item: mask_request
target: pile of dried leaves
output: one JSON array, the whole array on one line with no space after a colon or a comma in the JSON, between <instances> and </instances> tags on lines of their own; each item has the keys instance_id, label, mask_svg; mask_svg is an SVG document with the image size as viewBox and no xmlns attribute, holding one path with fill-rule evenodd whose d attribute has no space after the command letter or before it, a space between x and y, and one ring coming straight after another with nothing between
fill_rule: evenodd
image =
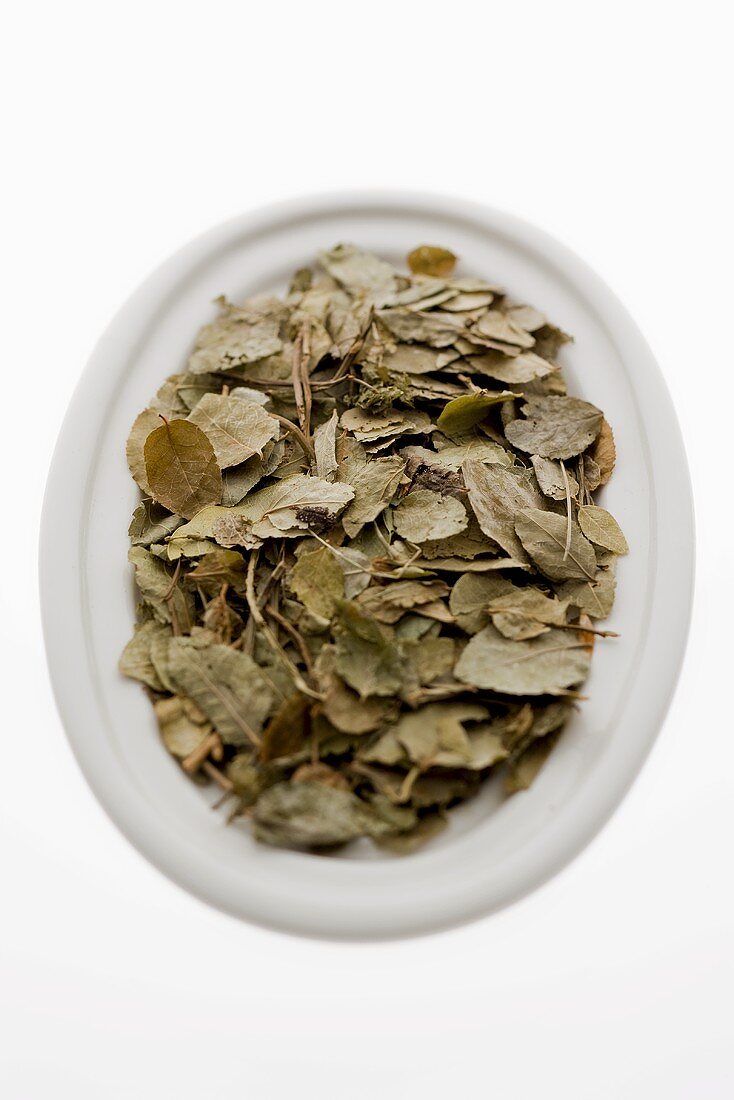
<instances>
[{"instance_id":1,"label":"pile of dried leaves","mask_svg":"<svg viewBox=\"0 0 734 1100\"><path fill-rule=\"evenodd\" d=\"M233 801L233 816L248 815L257 839L277 845L324 849L365 835L393 851L409 851L444 826L447 807L472 796L489 773L501 768L509 794L530 784L556 741L588 673L598 620L608 615L614 598L614 557L628 550L620 527L592 496L611 474L616 456L611 429L595 405L568 395L556 358L568 337L532 307L513 303L501 289L478 278L454 275L455 256L425 245L408 256L411 276L350 245L340 245L294 276L286 300L260 295L238 306L221 299L219 317L200 331L186 370L169 378L134 424L126 447L129 466L144 495L129 529L140 604L137 628L120 661L123 672L147 685L167 748L198 781L215 781Z\"/></svg>"}]
</instances>

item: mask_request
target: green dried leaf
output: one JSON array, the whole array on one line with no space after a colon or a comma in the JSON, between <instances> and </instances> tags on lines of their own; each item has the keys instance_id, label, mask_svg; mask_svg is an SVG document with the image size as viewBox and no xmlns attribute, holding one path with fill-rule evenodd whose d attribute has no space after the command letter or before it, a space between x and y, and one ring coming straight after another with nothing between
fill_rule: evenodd
<instances>
[{"instance_id":1,"label":"green dried leaf","mask_svg":"<svg viewBox=\"0 0 734 1100\"><path fill-rule=\"evenodd\" d=\"M152 496L152 492L148 482L144 453L144 445L150 433L160 426L161 419L158 413L153 409L146 409L138 415L132 426L126 445L126 457L131 474L145 496Z\"/></svg>"},{"instance_id":2,"label":"green dried leaf","mask_svg":"<svg viewBox=\"0 0 734 1100\"><path fill-rule=\"evenodd\" d=\"M273 694L261 670L252 658L225 645L200 645L193 640L173 638L169 646L169 673L178 690L192 698L212 723L224 742L232 745L259 744L260 729L273 704Z\"/></svg>"},{"instance_id":3,"label":"green dried leaf","mask_svg":"<svg viewBox=\"0 0 734 1100\"><path fill-rule=\"evenodd\" d=\"M266 444L263 450L263 457L254 456L238 466L230 467L223 472L223 482L222 505L230 507L240 504L251 490L266 476L275 473L284 457L285 449L284 440L271 444Z\"/></svg>"},{"instance_id":4,"label":"green dried leaf","mask_svg":"<svg viewBox=\"0 0 734 1100\"><path fill-rule=\"evenodd\" d=\"M181 517L172 514L151 500L143 500L135 510L128 531L133 546L143 546L148 547L157 542L167 539L183 522Z\"/></svg>"},{"instance_id":5,"label":"green dried leaf","mask_svg":"<svg viewBox=\"0 0 734 1100\"><path fill-rule=\"evenodd\" d=\"M550 626L563 626L566 622L568 603L547 596L534 587L517 588L512 592L505 595L490 599L488 610L494 626L506 637L518 640L525 640L546 632Z\"/></svg>"},{"instance_id":6,"label":"green dried leaf","mask_svg":"<svg viewBox=\"0 0 734 1100\"><path fill-rule=\"evenodd\" d=\"M578 398L555 396L529 397L523 409L526 418L513 421L506 426L505 434L512 445L529 454L551 459L569 459L583 452L596 438L600 431L603 415L595 406Z\"/></svg>"},{"instance_id":7,"label":"green dried leaf","mask_svg":"<svg viewBox=\"0 0 734 1100\"><path fill-rule=\"evenodd\" d=\"M252 817L255 835L258 840L273 845L298 848L318 848L343 844L364 835L379 836L395 830L379 818L370 807L351 792L317 783L277 783L262 793L255 804Z\"/></svg>"},{"instance_id":8,"label":"green dried leaf","mask_svg":"<svg viewBox=\"0 0 734 1100\"><path fill-rule=\"evenodd\" d=\"M523 385L559 373L558 368L533 352L526 352L516 355L507 355L500 351L488 351L480 355L472 355L467 364L467 370L472 373L477 373L508 385Z\"/></svg>"},{"instance_id":9,"label":"green dried leaf","mask_svg":"<svg viewBox=\"0 0 734 1100\"><path fill-rule=\"evenodd\" d=\"M260 299L252 299L246 306L238 308L220 299L221 314L217 320L201 329L197 337L195 350L189 361L189 369L192 374L213 373L230 373L280 352L283 345L279 335L280 318L283 312L283 305L276 299L264 297Z\"/></svg>"},{"instance_id":10,"label":"green dried leaf","mask_svg":"<svg viewBox=\"0 0 734 1100\"><path fill-rule=\"evenodd\" d=\"M433 429L430 419L425 413L391 408L378 412L357 408L346 409L340 419L341 426L347 430L361 443L372 443L376 441L389 440L397 436L427 433Z\"/></svg>"},{"instance_id":11,"label":"green dried leaf","mask_svg":"<svg viewBox=\"0 0 734 1100\"><path fill-rule=\"evenodd\" d=\"M187 574L187 582L194 585L209 595L216 595L225 584L240 594L244 593L246 568L245 561L241 553L230 549L215 549L201 556L194 568Z\"/></svg>"},{"instance_id":12,"label":"green dried leaf","mask_svg":"<svg viewBox=\"0 0 734 1100\"><path fill-rule=\"evenodd\" d=\"M525 549L541 572L553 580L580 579L593 581L596 575L597 563L592 545L584 536L576 523L572 521L568 543L568 525L565 517L536 508L519 511L515 521L516 532Z\"/></svg>"},{"instance_id":13,"label":"green dried leaf","mask_svg":"<svg viewBox=\"0 0 734 1100\"><path fill-rule=\"evenodd\" d=\"M471 639L458 661L455 670L456 677L463 682L487 690L493 690L512 695L531 696L546 694L558 694L584 680L588 674L591 656L589 647L578 640L576 632L556 629L527 641L517 641L506 638L490 624Z\"/></svg>"},{"instance_id":14,"label":"green dried leaf","mask_svg":"<svg viewBox=\"0 0 734 1100\"><path fill-rule=\"evenodd\" d=\"M569 491L572 499L577 499L579 490L578 482L571 472L566 471L566 478L564 480L562 463L534 455L531 460L538 484L543 494L548 497L557 501L566 500ZM566 486L566 479L568 483L568 493Z\"/></svg>"},{"instance_id":15,"label":"green dried leaf","mask_svg":"<svg viewBox=\"0 0 734 1100\"><path fill-rule=\"evenodd\" d=\"M402 682L403 672L400 654L391 631L364 612L353 602L343 601L340 606L334 629L336 649L336 671L363 699L372 696L392 696L399 692Z\"/></svg>"},{"instance_id":16,"label":"green dried leaf","mask_svg":"<svg viewBox=\"0 0 734 1100\"><path fill-rule=\"evenodd\" d=\"M445 496L429 490L419 489L410 493L399 502L394 510L394 521L397 532L404 538L413 543L449 538L465 529L468 524L468 515L462 503L453 497Z\"/></svg>"},{"instance_id":17,"label":"green dried leaf","mask_svg":"<svg viewBox=\"0 0 734 1100\"><path fill-rule=\"evenodd\" d=\"M481 390L453 399L446 404L437 421L437 427L449 437L461 436L486 418L487 410L497 404L515 399L517 395L511 391L495 391Z\"/></svg>"},{"instance_id":18,"label":"green dried leaf","mask_svg":"<svg viewBox=\"0 0 734 1100\"><path fill-rule=\"evenodd\" d=\"M417 375L424 375L437 370L437 354L436 349L418 344L398 344L393 350L385 355L383 360L384 366L388 371L398 374Z\"/></svg>"},{"instance_id":19,"label":"green dried leaf","mask_svg":"<svg viewBox=\"0 0 734 1100\"><path fill-rule=\"evenodd\" d=\"M609 568L599 568L593 582L585 579L568 581L556 588L557 595L571 605L586 613L593 619L602 619L607 617L611 612L614 600L616 583L613 570Z\"/></svg>"},{"instance_id":20,"label":"green dried leaf","mask_svg":"<svg viewBox=\"0 0 734 1100\"><path fill-rule=\"evenodd\" d=\"M329 251L320 254L319 261L322 267L343 287L351 293L362 291L385 296L393 293L397 285L397 273L391 265L370 253L361 251L356 246L349 244L341 244Z\"/></svg>"},{"instance_id":21,"label":"green dried leaf","mask_svg":"<svg viewBox=\"0 0 734 1100\"><path fill-rule=\"evenodd\" d=\"M344 459L339 463L337 475L338 481L349 485L353 492L353 499L342 516L342 523L347 536L353 538L358 535L364 525L376 519L384 510L392 499L403 475L404 465L402 460L396 456L369 460L361 445L353 442Z\"/></svg>"},{"instance_id":22,"label":"green dried leaf","mask_svg":"<svg viewBox=\"0 0 734 1100\"><path fill-rule=\"evenodd\" d=\"M501 600L513 596L520 590L508 579L498 576L467 573L456 581L452 590L449 602L450 609L460 629L468 634L475 634L490 622L489 608Z\"/></svg>"},{"instance_id":23,"label":"green dried leaf","mask_svg":"<svg viewBox=\"0 0 734 1100\"><path fill-rule=\"evenodd\" d=\"M232 395L206 394L187 418L204 432L212 445L219 467L223 469L243 463L255 455L262 458L264 446L269 442L278 439L280 428L278 421L269 415L260 405Z\"/></svg>"},{"instance_id":24,"label":"green dried leaf","mask_svg":"<svg viewBox=\"0 0 734 1100\"><path fill-rule=\"evenodd\" d=\"M531 473L521 469L508 468L500 465L486 465L474 460L467 460L462 467L471 506L484 533L511 556L521 562L528 561L526 551L515 530L515 519L518 513L525 509L542 509L544 499L535 487Z\"/></svg>"},{"instance_id":25,"label":"green dried leaf","mask_svg":"<svg viewBox=\"0 0 734 1100\"><path fill-rule=\"evenodd\" d=\"M386 329L399 340L409 343L419 343L436 348L443 348L452 345L462 333L466 332L466 321L461 315L437 311L427 312L416 312L406 308L380 309L377 316Z\"/></svg>"},{"instance_id":26,"label":"green dried leaf","mask_svg":"<svg viewBox=\"0 0 734 1100\"><path fill-rule=\"evenodd\" d=\"M405 697L420 686L432 683L439 678L447 675L452 671L455 658L456 646L454 639L447 637L427 637L417 640L401 641L401 651L404 661L405 678L403 694Z\"/></svg>"},{"instance_id":27,"label":"green dried leaf","mask_svg":"<svg viewBox=\"0 0 734 1100\"><path fill-rule=\"evenodd\" d=\"M578 511L578 523L583 533L591 542L613 553L623 555L630 551L625 537L614 517L605 509L595 506L581 506Z\"/></svg>"},{"instance_id":28,"label":"green dried leaf","mask_svg":"<svg viewBox=\"0 0 734 1100\"><path fill-rule=\"evenodd\" d=\"M557 743L558 735L555 734L533 741L528 747L512 764L509 773L505 780L505 790L507 794L514 794L529 787L537 776L540 770Z\"/></svg>"},{"instance_id":29,"label":"green dried leaf","mask_svg":"<svg viewBox=\"0 0 734 1100\"><path fill-rule=\"evenodd\" d=\"M332 645L324 645L320 651L315 668L315 672L323 697L321 705L323 714L336 729L348 734L359 735L372 731L382 725L397 710L394 699L373 697L361 699L359 695L345 684L336 671L336 651Z\"/></svg>"},{"instance_id":30,"label":"green dried leaf","mask_svg":"<svg viewBox=\"0 0 734 1100\"><path fill-rule=\"evenodd\" d=\"M344 574L331 551L324 546L300 555L289 576L288 583L290 589L302 604L315 614L326 619L331 618L344 594Z\"/></svg>"},{"instance_id":31,"label":"green dried leaf","mask_svg":"<svg viewBox=\"0 0 734 1100\"><path fill-rule=\"evenodd\" d=\"M316 459L316 471L318 476L325 480L333 480L332 475L338 470L338 462L336 456L336 436L339 419L338 414L335 409L330 419L316 429L314 433L314 448Z\"/></svg>"},{"instance_id":32,"label":"green dried leaf","mask_svg":"<svg viewBox=\"0 0 734 1100\"><path fill-rule=\"evenodd\" d=\"M174 572L144 547L132 547L128 554L128 560L134 565L136 584L145 603L159 622L173 623L180 632L185 633L189 632L195 620L193 599L176 581Z\"/></svg>"},{"instance_id":33,"label":"green dried leaf","mask_svg":"<svg viewBox=\"0 0 734 1100\"><path fill-rule=\"evenodd\" d=\"M359 596L356 602L358 607L381 623L394 624L411 608L419 609L435 603L435 601L448 594L449 588L442 580L434 580L425 582L413 580L397 580L385 585L370 587Z\"/></svg>"},{"instance_id":34,"label":"green dried leaf","mask_svg":"<svg viewBox=\"0 0 734 1100\"><path fill-rule=\"evenodd\" d=\"M514 345L523 348L531 348L535 343L535 339L508 313L501 310L487 310L472 328L470 338L481 337L504 344Z\"/></svg>"},{"instance_id":35,"label":"green dried leaf","mask_svg":"<svg viewBox=\"0 0 734 1100\"><path fill-rule=\"evenodd\" d=\"M136 625L135 633L124 649L118 665L122 674L145 684L153 690L159 692L164 690L164 685L161 681L151 657L151 647L155 638L164 637L167 641L171 636L170 628L153 620L148 620Z\"/></svg>"}]
</instances>

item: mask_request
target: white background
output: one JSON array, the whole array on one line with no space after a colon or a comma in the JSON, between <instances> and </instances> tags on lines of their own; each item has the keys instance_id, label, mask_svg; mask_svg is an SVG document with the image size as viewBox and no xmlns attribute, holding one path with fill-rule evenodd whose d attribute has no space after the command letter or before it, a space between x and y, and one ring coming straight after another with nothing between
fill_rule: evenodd
<instances>
[{"instance_id":1,"label":"white background","mask_svg":"<svg viewBox=\"0 0 734 1100\"><path fill-rule=\"evenodd\" d=\"M193 1100L208 1095L259 1099L486 1096L508 1099L732 1098L734 742L732 715L732 286L731 36L726 3L432 3L160 3L25 3L5 18L0 49L0 102L4 112L0 264L2 299L2 447L0 831L0 1095L8 1100ZM536 222L582 254L615 289L640 324L663 368L680 416L693 476L698 520L698 583L689 651L670 717L642 774L613 821L572 866L528 900L481 923L418 941L350 946L295 940L234 922L184 895L145 863L118 834L92 798L70 754L51 698L40 634L35 561L39 511L54 438L83 363L111 315L154 265L207 226L270 199L348 186L433 189L489 202Z\"/></svg>"}]
</instances>

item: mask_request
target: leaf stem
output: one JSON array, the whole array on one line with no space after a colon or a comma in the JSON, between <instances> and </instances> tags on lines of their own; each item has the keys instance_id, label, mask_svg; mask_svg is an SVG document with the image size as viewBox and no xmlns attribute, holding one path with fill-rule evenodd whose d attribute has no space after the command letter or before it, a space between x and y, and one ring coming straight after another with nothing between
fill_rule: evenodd
<instances>
[{"instance_id":1,"label":"leaf stem","mask_svg":"<svg viewBox=\"0 0 734 1100\"><path fill-rule=\"evenodd\" d=\"M311 463L316 463L316 458L313 446L301 429L291 421L277 413L272 412L268 414L277 420L296 440Z\"/></svg>"}]
</instances>

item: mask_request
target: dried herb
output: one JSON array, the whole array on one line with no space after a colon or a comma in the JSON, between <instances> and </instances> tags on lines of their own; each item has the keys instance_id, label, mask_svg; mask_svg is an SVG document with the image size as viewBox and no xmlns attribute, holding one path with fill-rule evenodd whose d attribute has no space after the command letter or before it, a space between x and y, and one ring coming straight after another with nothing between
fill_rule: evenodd
<instances>
[{"instance_id":1,"label":"dried herb","mask_svg":"<svg viewBox=\"0 0 734 1100\"><path fill-rule=\"evenodd\" d=\"M238 306L220 298L218 317L197 335L186 371L169 377L134 423L127 444L127 464L143 495L129 527L140 619L120 661L121 672L143 684L153 702L163 744L188 775L220 785L234 817L250 817L255 837L265 843L323 852L365 836L391 853L410 853L446 827L451 806L473 796L487 777L499 775L508 794L528 787L559 738L589 670L598 622L610 613L615 593L615 561L629 549L617 522L592 496L612 475L616 459L613 431L596 406L567 393L557 356L569 338L532 306L517 303L493 283L456 273L457 257L447 249L422 245L408 256L409 275L352 245L338 245L295 274L284 299L260 295Z\"/></svg>"}]
</instances>

